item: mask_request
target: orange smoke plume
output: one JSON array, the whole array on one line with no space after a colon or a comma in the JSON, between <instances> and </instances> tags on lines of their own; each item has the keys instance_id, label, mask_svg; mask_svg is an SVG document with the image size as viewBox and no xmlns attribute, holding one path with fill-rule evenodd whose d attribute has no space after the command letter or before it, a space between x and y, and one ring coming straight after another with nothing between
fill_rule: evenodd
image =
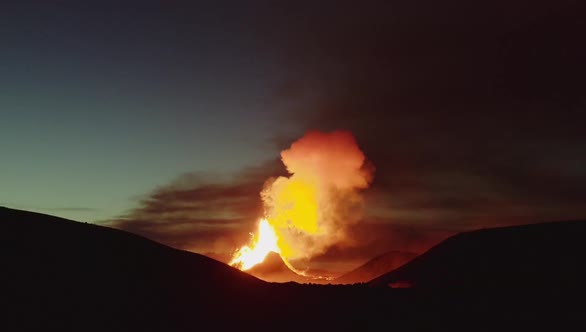
<instances>
[{"instance_id":1,"label":"orange smoke plume","mask_svg":"<svg viewBox=\"0 0 586 332\"><path fill-rule=\"evenodd\" d=\"M365 156L358 146L352 134L346 131L337 131L326 133L312 131L292 144L290 148L281 152L281 158L291 176L274 178L267 181L261 195L264 204L265 216L260 228L264 233L271 234L270 246L260 233L254 237L250 246L246 246L237 251L231 264L242 269L247 269L262 261L268 252L273 251L281 255L286 264L291 268L291 261L308 259L323 252L333 245L346 243L348 238L347 228L360 220L362 216L362 201L359 190L367 188L372 179L373 169L367 162ZM247 261L246 257L254 257L254 262ZM262 246L255 245L262 242ZM266 229L268 224L270 231Z\"/></svg>"}]
</instances>

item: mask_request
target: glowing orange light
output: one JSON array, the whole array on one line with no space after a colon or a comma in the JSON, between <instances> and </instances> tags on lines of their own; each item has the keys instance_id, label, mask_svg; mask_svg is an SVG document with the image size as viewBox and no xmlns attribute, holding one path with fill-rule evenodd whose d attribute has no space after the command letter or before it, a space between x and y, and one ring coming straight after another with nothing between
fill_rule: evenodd
<instances>
[{"instance_id":1,"label":"glowing orange light","mask_svg":"<svg viewBox=\"0 0 586 332\"><path fill-rule=\"evenodd\" d=\"M250 243L236 251L230 264L242 270L247 270L262 262L271 251L280 255L284 263L294 272L304 275L293 267L290 262L307 259L324 252L330 246L341 243L348 238L344 226L360 221L361 199L359 191L366 188L372 179L372 169L364 168L365 158L351 133L346 131L336 131L329 133L324 133L313 131L292 144L290 148L281 152L281 158L290 175L286 177L280 177L267 182L261 194L264 205L265 219L260 220L258 232L252 238Z\"/></svg>"},{"instance_id":2,"label":"glowing orange light","mask_svg":"<svg viewBox=\"0 0 586 332\"><path fill-rule=\"evenodd\" d=\"M270 252L281 253L277 245L277 236L274 230L266 219L262 219L259 224L258 235L253 235L253 236L250 246L244 246L237 251L233 259L230 263L230 265L235 266L243 270L247 270L263 261Z\"/></svg>"}]
</instances>

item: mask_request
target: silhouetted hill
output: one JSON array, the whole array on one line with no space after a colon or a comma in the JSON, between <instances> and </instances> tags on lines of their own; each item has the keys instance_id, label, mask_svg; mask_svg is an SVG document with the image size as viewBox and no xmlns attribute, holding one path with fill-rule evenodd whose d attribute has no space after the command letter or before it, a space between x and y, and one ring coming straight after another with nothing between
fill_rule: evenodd
<instances>
[{"instance_id":1,"label":"silhouetted hill","mask_svg":"<svg viewBox=\"0 0 586 332\"><path fill-rule=\"evenodd\" d=\"M205 253L200 253L203 255L223 263L227 264L232 260L232 256L228 254L224 253L207 252Z\"/></svg>"},{"instance_id":2,"label":"silhouetted hill","mask_svg":"<svg viewBox=\"0 0 586 332\"><path fill-rule=\"evenodd\" d=\"M0 331L189 331L206 330L229 331L293 331L306 330L365 331L385 328L399 330L469 331L507 329L528 330L543 328L558 330L568 326L580 330L585 328L583 304L574 304L575 295L566 293L554 295L546 288L520 294L510 291L493 295L481 291L482 285L464 295L430 288L396 289L363 285L302 285L295 283L267 283L207 257L174 249L126 232L34 213L0 208L0 233L1 291L3 308ZM547 267L560 275L556 281L566 278L574 283L576 274L549 261ZM508 268L497 261L488 263L495 269ZM567 239L573 241L583 235L577 234ZM451 268L450 257L456 253L445 256ZM518 245L526 245L522 238Z\"/></svg>"},{"instance_id":3,"label":"silhouetted hill","mask_svg":"<svg viewBox=\"0 0 586 332\"><path fill-rule=\"evenodd\" d=\"M378 308L377 299L383 298L385 293L362 288L299 285L295 283L268 283L207 257L175 249L123 231L46 215L0 207L0 236L1 240L0 261L2 265L2 299L4 306L0 330L13 331L148 331L239 330L272 331L277 325L280 331L297 331L301 328L314 329L354 327L369 327L362 321L377 311L355 309L357 303L371 303L372 308Z\"/></svg>"},{"instance_id":4,"label":"silhouetted hill","mask_svg":"<svg viewBox=\"0 0 586 332\"><path fill-rule=\"evenodd\" d=\"M249 298L254 301L254 290L261 292L266 284L262 281L219 262L204 256L174 249L126 232L35 213L0 208L0 224L2 243L1 257L3 278L9 286L9 293L2 295L4 299L11 298L14 303L12 309L25 315L29 312L40 314L33 319L26 319L23 323L46 327L47 321L58 322L54 327L67 329L73 323L91 322L97 328L110 320L144 324L155 317L167 317L171 325L183 326L182 319L194 319L207 312L222 311L238 319L238 311L226 307L226 303L239 298ZM190 312L181 312L188 304Z\"/></svg>"},{"instance_id":5,"label":"silhouetted hill","mask_svg":"<svg viewBox=\"0 0 586 332\"><path fill-rule=\"evenodd\" d=\"M374 258L353 270L333 280L332 283L339 284L349 284L369 282L369 281L393 270L399 267L417 256L416 254L408 252L396 251L390 251Z\"/></svg>"},{"instance_id":6,"label":"silhouetted hill","mask_svg":"<svg viewBox=\"0 0 586 332\"><path fill-rule=\"evenodd\" d=\"M495 291L516 289L540 292L574 292L584 289L586 274L586 221L568 221L486 229L461 233L449 238L403 266L370 282L373 286L386 286L390 284L409 285L422 289L469 289Z\"/></svg>"}]
</instances>

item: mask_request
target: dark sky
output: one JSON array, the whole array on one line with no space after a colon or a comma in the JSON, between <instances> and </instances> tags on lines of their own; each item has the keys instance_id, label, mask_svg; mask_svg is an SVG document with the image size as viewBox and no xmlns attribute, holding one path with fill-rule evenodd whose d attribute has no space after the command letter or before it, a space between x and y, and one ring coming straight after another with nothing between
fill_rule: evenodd
<instances>
[{"instance_id":1,"label":"dark sky","mask_svg":"<svg viewBox=\"0 0 586 332\"><path fill-rule=\"evenodd\" d=\"M0 204L82 220L112 224L179 247L205 252L223 252L243 243L260 215L259 191L266 177L284 172L279 163L279 151L309 130L349 129L376 168L375 182L366 193L367 213L356 232L357 248L333 248L322 259L335 256L358 260L391 249L418 250L451 232L489 226L586 217L586 135L583 129L586 118L585 15L582 1L423 1L272 1L124 2L91 1L51 4L43 1L3 3L0 8Z\"/></svg>"}]
</instances>

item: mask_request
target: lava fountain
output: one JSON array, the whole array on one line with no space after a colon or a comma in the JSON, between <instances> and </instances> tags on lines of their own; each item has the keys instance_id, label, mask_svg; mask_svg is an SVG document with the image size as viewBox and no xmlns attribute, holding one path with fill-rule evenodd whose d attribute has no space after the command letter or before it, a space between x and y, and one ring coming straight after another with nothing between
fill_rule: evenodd
<instances>
[{"instance_id":1,"label":"lava fountain","mask_svg":"<svg viewBox=\"0 0 586 332\"><path fill-rule=\"evenodd\" d=\"M250 242L236 251L230 264L242 270L247 270L262 262L271 251L279 254L287 266L295 272L302 274L291 262L306 260L322 253L333 245L343 245L351 243L347 228L359 222L362 216L362 203L361 190L366 189L371 182L374 168L366 159L364 154L359 148L353 135L347 131L337 131L326 133L311 130L281 153L281 159L290 176L268 179L261 193L264 207L264 217L259 223L257 233L252 235Z\"/></svg>"},{"instance_id":2,"label":"lava fountain","mask_svg":"<svg viewBox=\"0 0 586 332\"><path fill-rule=\"evenodd\" d=\"M280 253L277 243L278 242L276 233L272 227L266 219L262 219L259 223L258 235L252 234L252 237L250 246L244 246L236 252L230 265L237 265L242 270L247 270L259 263L263 262L266 256L271 252Z\"/></svg>"}]
</instances>

